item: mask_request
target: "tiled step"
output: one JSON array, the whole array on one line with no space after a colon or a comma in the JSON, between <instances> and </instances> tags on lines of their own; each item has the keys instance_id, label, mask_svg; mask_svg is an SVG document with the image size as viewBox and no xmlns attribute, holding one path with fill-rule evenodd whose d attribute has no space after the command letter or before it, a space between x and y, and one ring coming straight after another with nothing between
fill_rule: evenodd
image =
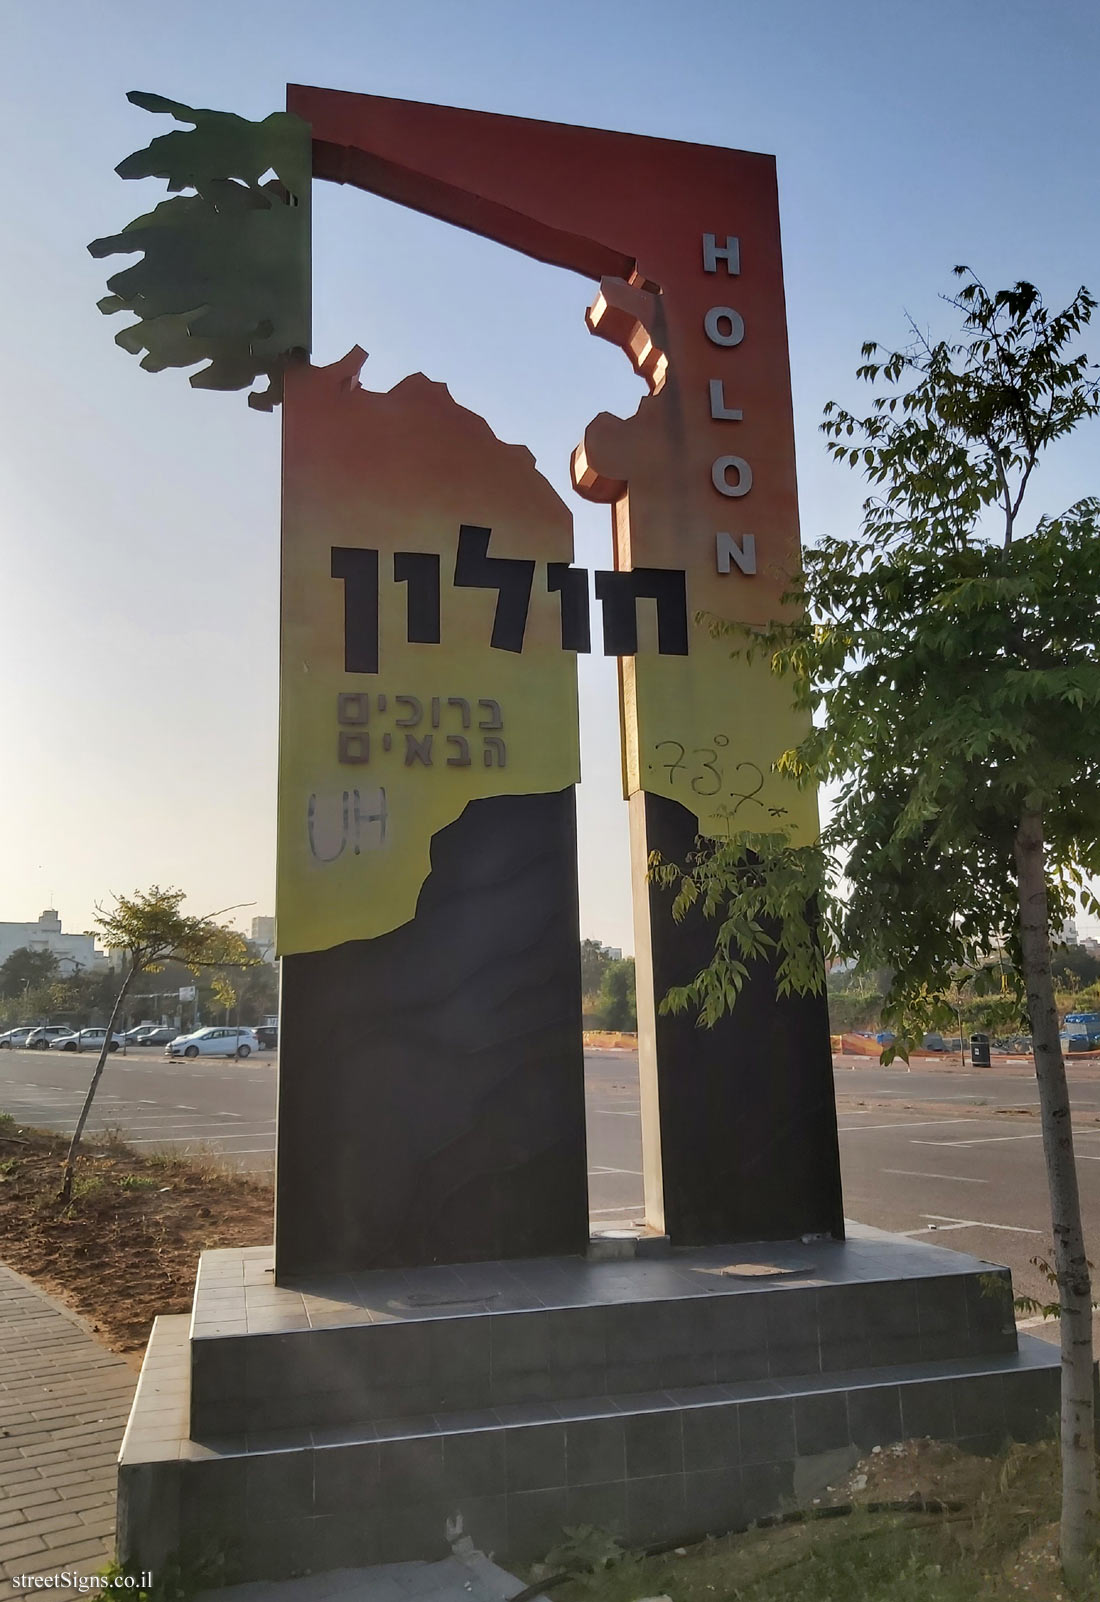
<instances>
[{"instance_id":1,"label":"tiled step","mask_svg":"<svg viewBox=\"0 0 1100 1602\"><path fill-rule=\"evenodd\" d=\"M194 1437L267 1428L322 1426L648 1391L1008 1353L1016 1346L1008 1272L959 1254L917 1243L858 1237L845 1241L677 1252L665 1260L595 1263L569 1259L343 1276L291 1287L274 1287L264 1249L203 1254L193 1314L191 1430ZM756 1268L775 1269L774 1276L753 1277Z\"/></svg>"},{"instance_id":2,"label":"tiled step","mask_svg":"<svg viewBox=\"0 0 1100 1602\"><path fill-rule=\"evenodd\" d=\"M598 1524L633 1544L687 1538L738 1527L820 1489L871 1446L928 1434L976 1450L993 1450L1008 1436L1026 1440L1040 1435L1058 1406L1058 1349L1027 1336L1013 1353L631 1393L415 1416L364 1424L247 1432L201 1443L186 1439L188 1360L183 1320L158 1320L122 1455L120 1479L120 1548L132 1561L155 1568L171 1551L219 1550L233 1578L273 1578L299 1571L444 1555L459 1523L481 1548L514 1562L543 1556L570 1523ZM161 1550L137 1545L156 1529Z\"/></svg>"}]
</instances>

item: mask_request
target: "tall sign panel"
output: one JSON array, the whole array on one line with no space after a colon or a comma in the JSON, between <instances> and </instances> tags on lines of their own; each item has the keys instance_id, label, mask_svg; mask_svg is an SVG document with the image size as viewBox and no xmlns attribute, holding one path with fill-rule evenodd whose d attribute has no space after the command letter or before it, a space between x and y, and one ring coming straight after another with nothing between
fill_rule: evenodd
<instances>
[{"instance_id":1,"label":"tall sign panel","mask_svg":"<svg viewBox=\"0 0 1100 1602\"><path fill-rule=\"evenodd\" d=\"M657 1009L668 987L689 980L710 957L715 928L701 919L673 925L668 898L647 880L651 852L683 862L699 836L783 829L796 844L815 837L816 802L776 771L775 760L807 731L784 682L739 656L714 623L760 624L779 620L800 557L794 451L774 160L748 153L291 85L287 108L312 127L314 176L366 189L592 279L590 331L622 348L649 391L630 419L602 414L587 424L572 463L577 492L611 507L614 566L593 579L599 617L587 622L587 586L556 567L563 646L600 649L619 658L624 790L629 801L634 886L647 1222L679 1244L843 1232L827 1016L823 998L778 998L768 964L753 971L733 1014L709 1033ZM294 992L292 957L284 1013Z\"/></svg>"},{"instance_id":2,"label":"tall sign panel","mask_svg":"<svg viewBox=\"0 0 1100 1602\"><path fill-rule=\"evenodd\" d=\"M563 647L563 598L552 585L572 559L572 517L523 446L504 444L441 385L416 374L384 394L361 386L362 351L329 368L293 367L285 379L278 938L283 964L276 1232L278 1273L483 1259L582 1249L587 1225L573 787L579 775L575 654Z\"/></svg>"}]
</instances>

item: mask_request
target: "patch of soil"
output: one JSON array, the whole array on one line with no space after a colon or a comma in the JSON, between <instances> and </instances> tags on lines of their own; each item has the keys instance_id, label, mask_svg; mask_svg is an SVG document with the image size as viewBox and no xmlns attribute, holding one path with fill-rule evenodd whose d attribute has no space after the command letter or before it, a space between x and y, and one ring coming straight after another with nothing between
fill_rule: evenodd
<instances>
[{"instance_id":1,"label":"patch of soil","mask_svg":"<svg viewBox=\"0 0 1100 1602\"><path fill-rule=\"evenodd\" d=\"M1063 1583L1058 1553L1059 1543L1059 1525L1056 1520L1034 1531L1005 1563L1004 1578L1012 1597L1030 1598L1034 1602L1071 1602L1070 1594Z\"/></svg>"},{"instance_id":2,"label":"patch of soil","mask_svg":"<svg viewBox=\"0 0 1100 1602\"><path fill-rule=\"evenodd\" d=\"M972 1506L991 1491L993 1470L990 1459L963 1452L953 1445L928 1439L917 1439L875 1449L860 1461L828 1500L858 1503L903 1501L918 1492L923 1498L947 1503L959 1501Z\"/></svg>"},{"instance_id":3,"label":"patch of soil","mask_svg":"<svg viewBox=\"0 0 1100 1602\"><path fill-rule=\"evenodd\" d=\"M970 1516L970 1529L960 1533L960 1548L973 1556L975 1569L985 1573L983 1596L1029 1599L1033 1602L1073 1602L1062 1581L1059 1557L1059 1523L1056 1517L1059 1468L1056 1442L1048 1441L1032 1446L1013 1446L995 1460L965 1453L952 1445L925 1439L909 1441L874 1451L856 1466L836 1495L857 1504L899 1501L918 1492L924 1499L963 1504Z\"/></svg>"},{"instance_id":4,"label":"patch of soil","mask_svg":"<svg viewBox=\"0 0 1100 1602\"><path fill-rule=\"evenodd\" d=\"M124 1355L143 1351L155 1315L189 1312L199 1253L206 1248L265 1244L273 1239L273 1199L271 1185L174 1158L141 1157L119 1144L87 1141L78 1161L72 1201L66 1208L57 1200L68 1141L64 1137L0 1122L0 1258L62 1299L91 1324L107 1345Z\"/></svg>"}]
</instances>

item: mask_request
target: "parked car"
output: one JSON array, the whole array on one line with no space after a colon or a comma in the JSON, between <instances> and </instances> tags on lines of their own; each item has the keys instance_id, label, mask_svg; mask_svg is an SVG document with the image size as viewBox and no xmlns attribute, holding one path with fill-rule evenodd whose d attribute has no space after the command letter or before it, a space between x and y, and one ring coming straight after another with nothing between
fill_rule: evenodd
<instances>
[{"instance_id":1,"label":"parked car","mask_svg":"<svg viewBox=\"0 0 1100 1602\"><path fill-rule=\"evenodd\" d=\"M28 1037L32 1032L34 1026L23 1026L12 1029L0 1034L0 1049L12 1049L24 1046Z\"/></svg>"},{"instance_id":2,"label":"parked car","mask_svg":"<svg viewBox=\"0 0 1100 1602\"><path fill-rule=\"evenodd\" d=\"M1088 1052L1097 1048L1098 1043L1097 1038L1075 1028L1062 1030L1059 1037L1063 1052Z\"/></svg>"},{"instance_id":3,"label":"parked car","mask_svg":"<svg viewBox=\"0 0 1100 1602\"><path fill-rule=\"evenodd\" d=\"M1074 1049L1086 1049L1100 1045L1100 1012L1071 1012L1066 1015L1063 1027L1065 1032L1075 1037L1083 1037L1089 1042L1089 1046Z\"/></svg>"},{"instance_id":4,"label":"parked car","mask_svg":"<svg viewBox=\"0 0 1100 1602\"><path fill-rule=\"evenodd\" d=\"M60 1037L72 1034L73 1030L71 1025L48 1025L35 1027L27 1037L24 1043L25 1047L32 1049L48 1049L52 1041Z\"/></svg>"},{"instance_id":5,"label":"parked car","mask_svg":"<svg viewBox=\"0 0 1100 1602\"><path fill-rule=\"evenodd\" d=\"M50 1049L72 1051L101 1050L108 1031L104 1028L86 1028L78 1031L68 1032L49 1040ZM113 1053L124 1044L123 1037L116 1033L111 1036L108 1050Z\"/></svg>"},{"instance_id":6,"label":"parked car","mask_svg":"<svg viewBox=\"0 0 1100 1602\"><path fill-rule=\"evenodd\" d=\"M126 1045L137 1044L141 1038L158 1026L147 1020L125 1031L122 1037Z\"/></svg>"},{"instance_id":7,"label":"parked car","mask_svg":"<svg viewBox=\"0 0 1100 1602\"><path fill-rule=\"evenodd\" d=\"M176 1039L180 1031L173 1026L147 1026L137 1031L137 1039L134 1043L146 1047L164 1045Z\"/></svg>"},{"instance_id":8,"label":"parked car","mask_svg":"<svg viewBox=\"0 0 1100 1602\"><path fill-rule=\"evenodd\" d=\"M165 1054L170 1057L182 1056L192 1058L202 1055L217 1055L231 1057L245 1058L260 1047L255 1033L251 1028L208 1026L186 1035L178 1036L165 1046Z\"/></svg>"},{"instance_id":9,"label":"parked car","mask_svg":"<svg viewBox=\"0 0 1100 1602\"><path fill-rule=\"evenodd\" d=\"M260 1049L273 1049L277 1047L278 1041L278 1030L276 1025L264 1025L256 1027L255 1031Z\"/></svg>"}]
</instances>

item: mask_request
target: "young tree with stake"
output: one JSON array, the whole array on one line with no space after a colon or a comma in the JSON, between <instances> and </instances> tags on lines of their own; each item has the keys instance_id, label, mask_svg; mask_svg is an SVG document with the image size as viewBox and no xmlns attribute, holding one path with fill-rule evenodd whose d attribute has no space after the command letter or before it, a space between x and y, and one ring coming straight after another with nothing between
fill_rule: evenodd
<instances>
[{"instance_id":1,"label":"young tree with stake","mask_svg":"<svg viewBox=\"0 0 1100 1602\"><path fill-rule=\"evenodd\" d=\"M687 865L652 864L657 881L677 888L674 916L697 904L719 924L713 960L697 978L664 998L670 1010L694 1007L707 1025L734 1005L751 960L777 956L779 989L817 993L824 983L821 947L894 975L881 1012L903 1056L925 1029L953 1030L952 995L960 982L1013 991L1032 1031L1061 1313L1063 1489L1060 1554L1068 1582L1085 1585L1099 1534L1093 1408L1092 1291L1081 1218L1068 1093L1051 972L1051 940L1080 896L1097 911L1087 880L1100 873L1100 498L1083 498L1059 516L1023 522L1024 499L1045 450L1100 412L1098 370L1073 348L1096 303L1084 288L1058 313L1026 282L992 293L966 268L958 268L961 336L934 344L916 333L903 351L864 345L859 377L882 388L866 417L829 404L823 425L834 458L862 470L873 487L858 535L825 538L807 550L795 595L807 608L802 621L738 637L736 651L764 655L817 716L812 734L779 765L803 783L836 782L840 793L819 847L795 848L776 835L701 841Z\"/></svg>"},{"instance_id":2,"label":"young tree with stake","mask_svg":"<svg viewBox=\"0 0 1100 1602\"><path fill-rule=\"evenodd\" d=\"M96 926L108 949L124 952L126 963L125 976L110 1016L103 1043L66 1157L59 1199L67 1205L71 1199L77 1152L107 1059L115 1026L134 981L143 973L156 973L169 960L179 961L196 975L203 967L248 966L254 962L244 935L218 924L213 917L199 917L182 913L183 891L153 887L144 892L136 891L132 897L119 897L113 910L98 909Z\"/></svg>"}]
</instances>

